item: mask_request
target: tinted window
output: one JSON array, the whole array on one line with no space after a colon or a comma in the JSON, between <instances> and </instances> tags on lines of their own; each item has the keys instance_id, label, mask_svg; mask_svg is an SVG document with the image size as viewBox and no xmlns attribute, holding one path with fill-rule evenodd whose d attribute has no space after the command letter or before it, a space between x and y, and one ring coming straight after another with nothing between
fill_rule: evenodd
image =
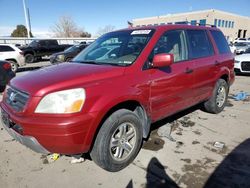
<instances>
[{"instance_id":1,"label":"tinted window","mask_svg":"<svg viewBox=\"0 0 250 188\"><path fill-rule=\"evenodd\" d=\"M187 30L187 36L190 50L190 54L189 58L193 59L195 58L206 57L211 55L214 53L213 50L212 46L209 39L208 38L207 33L203 30Z\"/></svg>"},{"instance_id":2,"label":"tinted window","mask_svg":"<svg viewBox=\"0 0 250 188\"><path fill-rule=\"evenodd\" d=\"M217 31L210 31L214 39L220 54L229 53L231 53L229 46L223 34L221 33L223 32Z\"/></svg>"},{"instance_id":3,"label":"tinted window","mask_svg":"<svg viewBox=\"0 0 250 188\"><path fill-rule=\"evenodd\" d=\"M188 55L187 54L187 50L186 46L185 37L184 31L176 30L178 31L169 31L164 34L159 40L150 55L149 60L150 61L152 62L152 60L155 54L166 53L173 54L174 56L174 62L183 61L183 60L187 60Z\"/></svg>"},{"instance_id":4,"label":"tinted window","mask_svg":"<svg viewBox=\"0 0 250 188\"><path fill-rule=\"evenodd\" d=\"M0 52L5 52L16 51L14 49L9 46L1 45L0 48Z\"/></svg>"}]
</instances>

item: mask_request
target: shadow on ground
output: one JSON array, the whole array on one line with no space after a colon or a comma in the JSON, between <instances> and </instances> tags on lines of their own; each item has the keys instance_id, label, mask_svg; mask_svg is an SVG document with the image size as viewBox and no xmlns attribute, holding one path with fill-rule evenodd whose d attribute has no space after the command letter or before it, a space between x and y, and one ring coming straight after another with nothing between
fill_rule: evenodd
<instances>
[{"instance_id":1,"label":"shadow on ground","mask_svg":"<svg viewBox=\"0 0 250 188\"><path fill-rule=\"evenodd\" d=\"M165 169L165 168L160 162L157 158L153 157L150 161L147 168L147 174L146 176L147 182L145 186L145 188L178 188L179 186L166 174Z\"/></svg>"},{"instance_id":2,"label":"shadow on ground","mask_svg":"<svg viewBox=\"0 0 250 188\"><path fill-rule=\"evenodd\" d=\"M18 68L17 73L20 72L30 71L39 69L45 66L50 66L48 65L44 65L40 63L44 62L48 62L50 60L46 59L40 59L39 62L29 63L31 64L26 64L26 66Z\"/></svg>"},{"instance_id":3,"label":"shadow on ground","mask_svg":"<svg viewBox=\"0 0 250 188\"><path fill-rule=\"evenodd\" d=\"M250 139L247 139L234 149L222 162L215 170L211 176L209 178L204 187L207 188L211 188L216 187L225 188L234 187L249 188L250 186Z\"/></svg>"}]
</instances>

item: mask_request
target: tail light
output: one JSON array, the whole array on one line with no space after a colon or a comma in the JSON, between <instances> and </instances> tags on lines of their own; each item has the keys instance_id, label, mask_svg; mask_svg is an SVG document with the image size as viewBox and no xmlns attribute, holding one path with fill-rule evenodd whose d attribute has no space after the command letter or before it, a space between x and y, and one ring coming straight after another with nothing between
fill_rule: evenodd
<instances>
[{"instance_id":1,"label":"tail light","mask_svg":"<svg viewBox=\"0 0 250 188\"><path fill-rule=\"evenodd\" d=\"M21 56L22 55L23 57L24 53L23 52L19 52Z\"/></svg>"},{"instance_id":2,"label":"tail light","mask_svg":"<svg viewBox=\"0 0 250 188\"><path fill-rule=\"evenodd\" d=\"M5 63L3 66L4 69L6 70L10 70L11 68L11 64L9 63Z\"/></svg>"}]
</instances>

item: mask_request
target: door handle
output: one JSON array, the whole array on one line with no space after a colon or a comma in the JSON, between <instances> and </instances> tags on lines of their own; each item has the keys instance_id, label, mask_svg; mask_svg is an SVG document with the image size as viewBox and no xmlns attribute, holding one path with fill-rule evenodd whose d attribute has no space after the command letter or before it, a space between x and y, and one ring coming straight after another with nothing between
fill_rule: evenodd
<instances>
[{"instance_id":1,"label":"door handle","mask_svg":"<svg viewBox=\"0 0 250 188\"><path fill-rule=\"evenodd\" d=\"M185 72L186 74L190 74L193 73L193 69L187 68L186 68Z\"/></svg>"},{"instance_id":2,"label":"door handle","mask_svg":"<svg viewBox=\"0 0 250 188\"><path fill-rule=\"evenodd\" d=\"M215 66L219 66L221 63L219 61L215 61Z\"/></svg>"}]
</instances>

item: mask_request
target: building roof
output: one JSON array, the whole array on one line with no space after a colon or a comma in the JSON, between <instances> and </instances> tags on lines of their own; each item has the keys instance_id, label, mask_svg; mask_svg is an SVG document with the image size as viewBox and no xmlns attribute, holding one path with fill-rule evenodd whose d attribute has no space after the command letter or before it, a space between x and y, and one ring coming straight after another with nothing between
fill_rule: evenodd
<instances>
[{"instance_id":1,"label":"building roof","mask_svg":"<svg viewBox=\"0 0 250 188\"><path fill-rule=\"evenodd\" d=\"M232 15L230 16L235 16L247 19L250 19L250 17L238 15L233 13L223 11L214 9L208 9L206 10L194 11L181 13L171 14L164 15L151 17L139 18L131 20L134 22L135 21L140 21L153 19L166 18L178 16L185 16L195 14L206 13L210 13L217 12L223 14Z\"/></svg>"}]
</instances>

